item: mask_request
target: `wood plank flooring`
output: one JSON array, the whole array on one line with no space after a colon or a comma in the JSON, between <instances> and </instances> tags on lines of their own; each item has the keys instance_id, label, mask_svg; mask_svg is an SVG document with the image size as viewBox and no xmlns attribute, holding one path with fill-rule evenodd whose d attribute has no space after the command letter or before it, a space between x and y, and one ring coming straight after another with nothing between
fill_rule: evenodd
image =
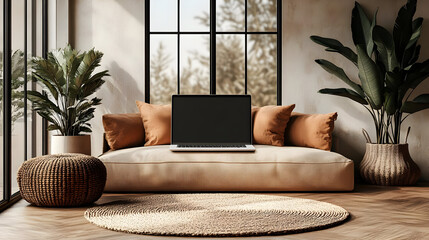
<instances>
[{"instance_id":1,"label":"wood plank flooring","mask_svg":"<svg viewBox=\"0 0 429 240\"><path fill-rule=\"evenodd\" d=\"M429 184L420 184L415 187L386 187L363 185L358 185L354 192L342 193L268 193L272 194L313 199L332 203L344 207L353 215L349 221L341 225L320 231L280 236L257 237L257 239L429 239ZM147 236L136 235L112 231L100 228L86 221L83 215L86 208L41 208L30 205L22 199L11 208L0 214L0 239L163 239L167 237ZM104 194L97 204L119 200L130 196L143 195L141 194ZM236 238L220 238L224 239L238 239ZM168 237L170 239L177 239L174 237Z\"/></svg>"}]
</instances>

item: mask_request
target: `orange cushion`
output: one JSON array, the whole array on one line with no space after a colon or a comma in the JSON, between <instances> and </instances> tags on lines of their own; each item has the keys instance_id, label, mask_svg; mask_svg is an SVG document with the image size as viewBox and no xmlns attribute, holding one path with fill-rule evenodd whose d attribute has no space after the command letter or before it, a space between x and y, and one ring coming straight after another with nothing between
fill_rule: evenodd
<instances>
[{"instance_id":1,"label":"orange cushion","mask_svg":"<svg viewBox=\"0 0 429 240\"><path fill-rule=\"evenodd\" d=\"M130 113L128 114L106 114L102 116L102 119L105 132L105 137L108 144L111 149L114 150L130 147L143 146L145 142L145 133L141 117L139 113Z\"/></svg>"},{"instance_id":2,"label":"orange cushion","mask_svg":"<svg viewBox=\"0 0 429 240\"><path fill-rule=\"evenodd\" d=\"M337 113L321 114L307 114L297 113L293 112L291 118L287 126L285 133L285 144L289 145L305 147L310 147L330 151L332 144L332 133L334 129L334 122L337 118Z\"/></svg>"},{"instance_id":3,"label":"orange cushion","mask_svg":"<svg viewBox=\"0 0 429 240\"><path fill-rule=\"evenodd\" d=\"M253 134L254 144L261 144L279 146L284 146L284 135L285 129L295 105L295 104L287 106L274 106L254 107L252 108L253 128Z\"/></svg>"},{"instance_id":4,"label":"orange cushion","mask_svg":"<svg viewBox=\"0 0 429 240\"><path fill-rule=\"evenodd\" d=\"M139 109L141 117L145 131L145 146L149 146L166 144L170 144L171 138L171 105L157 105L145 103L146 102L136 101L137 106Z\"/></svg>"}]
</instances>

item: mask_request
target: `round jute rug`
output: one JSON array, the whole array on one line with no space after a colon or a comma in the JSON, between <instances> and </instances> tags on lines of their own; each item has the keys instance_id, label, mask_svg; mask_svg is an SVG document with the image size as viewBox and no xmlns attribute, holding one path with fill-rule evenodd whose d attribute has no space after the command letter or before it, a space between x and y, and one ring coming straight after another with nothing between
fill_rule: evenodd
<instances>
[{"instance_id":1,"label":"round jute rug","mask_svg":"<svg viewBox=\"0 0 429 240\"><path fill-rule=\"evenodd\" d=\"M101 227L117 231L132 233L152 235L193 236L215 237L236 236L275 235L310 231L334 226L346 220L350 214L344 209L332 204L313 200L280 196L256 194L219 194L157 194L113 202L90 208L85 213L85 218L90 222Z\"/></svg>"}]
</instances>

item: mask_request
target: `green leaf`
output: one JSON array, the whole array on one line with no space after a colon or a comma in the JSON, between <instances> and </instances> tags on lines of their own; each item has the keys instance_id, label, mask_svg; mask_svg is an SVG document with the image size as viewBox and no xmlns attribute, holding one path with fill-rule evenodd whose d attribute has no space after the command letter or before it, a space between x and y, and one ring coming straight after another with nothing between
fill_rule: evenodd
<instances>
[{"instance_id":1,"label":"green leaf","mask_svg":"<svg viewBox=\"0 0 429 240\"><path fill-rule=\"evenodd\" d=\"M420 17L416 19L412 22L412 35L408 43L406 48L408 49L409 48L418 41L421 35L421 31L422 27L423 19L424 18Z\"/></svg>"},{"instance_id":2,"label":"green leaf","mask_svg":"<svg viewBox=\"0 0 429 240\"><path fill-rule=\"evenodd\" d=\"M412 101L408 101L404 103L401 109L402 112L410 113L411 114L419 111L424 110L429 108L429 94L422 94L417 97Z\"/></svg>"},{"instance_id":3,"label":"green leaf","mask_svg":"<svg viewBox=\"0 0 429 240\"><path fill-rule=\"evenodd\" d=\"M364 105L368 105L367 101L354 91L350 89L343 88L333 89L326 88L318 91L319 93L324 94L332 95L337 96L345 97L350 99L354 101Z\"/></svg>"},{"instance_id":4,"label":"green leaf","mask_svg":"<svg viewBox=\"0 0 429 240\"><path fill-rule=\"evenodd\" d=\"M372 32L376 22L376 18L377 12L375 13L373 21L370 20L361 6L358 2L355 2L355 6L352 11L352 22L351 24L353 41L355 45L362 45L366 46L366 51L369 56L371 56L374 48L374 43L372 39Z\"/></svg>"},{"instance_id":5,"label":"green leaf","mask_svg":"<svg viewBox=\"0 0 429 240\"><path fill-rule=\"evenodd\" d=\"M371 104L374 109L380 109L382 105L383 100L382 99L383 94L382 93L382 88L383 80L381 77L380 71L378 67L374 61L368 56L362 44L357 46L358 58L359 76L361 80L363 90L370 100Z\"/></svg>"},{"instance_id":6,"label":"green leaf","mask_svg":"<svg viewBox=\"0 0 429 240\"><path fill-rule=\"evenodd\" d=\"M412 47L405 50L404 61L406 68L408 68L411 66L415 63L416 63L419 58L420 55L421 45L415 45L415 43Z\"/></svg>"},{"instance_id":7,"label":"green leaf","mask_svg":"<svg viewBox=\"0 0 429 240\"><path fill-rule=\"evenodd\" d=\"M401 85L400 90L400 98L404 98L403 97L409 89L414 89L420 85L423 81L429 77L429 59L421 63L417 63L413 65L412 66L407 72L406 81Z\"/></svg>"},{"instance_id":8,"label":"green leaf","mask_svg":"<svg viewBox=\"0 0 429 240\"><path fill-rule=\"evenodd\" d=\"M398 92L396 91L392 91L394 92L387 92L385 95L385 99L384 106L387 114L390 115L394 115L397 110L397 102L398 96L397 98Z\"/></svg>"},{"instance_id":9,"label":"green leaf","mask_svg":"<svg viewBox=\"0 0 429 240\"><path fill-rule=\"evenodd\" d=\"M58 106L51 101L48 97L36 91L27 91L27 95L28 99L29 100L34 104L36 105L40 105L45 106L59 114L61 114L61 111Z\"/></svg>"},{"instance_id":10,"label":"green leaf","mask_svg":"<svg viewBox=\"0 0 429 240\"><path fill-rule=\"evenodd\" d=\"M84 132L91 133L92 131L90 128L86 127L80 127L80 132Z\"/></svg>"},{"instance_id":11,"label":"green leaf","mask_svg":"<svg viewBox=\"0 0 429 240\"><path fill-rule=\"evenodd\" d=\"M348 59L356 65L357 65L357 54L350 49L351 48L346 47L340 42L337 40L329 38L325 38L318 36L311 36L310 39L314 42L320 45L327 47L326 51L335 52L339 53Z\"/></svg>"},{"instance_id":12,"label":"green leaf","mask_svg":"<svg viewBox=\"0 0 429 240\"><path fill-rule=\"evenodd\" d=\"M391 72L386 72L386 76L385 81L386 79L386 84L387 88L391 91L397 91L400 86L401 86L402 82L401 76L397 73Z\"/></svg>"},{"instance_id":13,"label":"green leaf","mask_svg":"<svg viewBox=\"0 0 429 240\"><path fill-rule=\"evenodd\" d=\"M316 62L317 63L324 69L328 72L334 75L345 82L348 85L352 88L362 97L364 97L364 93L361 86L352 81L351 81L342 68L337 67L336 65L326 60L322 59L317 59Z\"/></svg>"},{"instance_id":14,"label":"green leaf","mask_svg":"<svg viewBox=\"0 0 429 240\"><path fill-rule=\"evenodd\" d=\"M415 13L416 9L416 0L408 0L407 4L402 7L399 11L396 19L395 24L393 31L393 36L395 44L395 48L397 59L401 66L405 68L403 61L404 53L413 33L412 24L413 17Z\"/></svg>"},{"instance_id":15,"label":"green leaf","mask_svg":"<svg viewBox=\"0 0 429 240\"><path fill-rule=\"evenodd\" d=\"M101 52L95 51L92 49L84 54L83 59L79 66L78 71L78 75L76 78L76 85L79 86L86 83L86 82L90 77L90 76L95 69L96 67L100 66L101 58L102 60L103 55Z\"/></svg>"},{"instance_id":16,"label":"green leaf","mask_svg":"<svg viewBox=\"0 0 429 240\"><path fill-rule=\"evenodd\" d=\"M39 75L36 73L32 75L38 80L36 81L38 81L44 85L46 89L50 90L49 91L52 95L54 99L58 99L58 91L56 87L49 81L43 78Z\"/></svg>"},{"instance_id":17,"label":"green leaf","mask_svg":"<svg viewBox=\"0 0 429 240\"><path fill-rule=\"evenodd\" d=\"M392 35L384 28L380 26L376 25L373 30L373 40L377 47L377 51L379 52L379 56L381 61L384 65L386 69L386 71L393 71L396 67L400 66L399 65L396 58L395 51L395 47Z\"/></svg>"}]
</instances>

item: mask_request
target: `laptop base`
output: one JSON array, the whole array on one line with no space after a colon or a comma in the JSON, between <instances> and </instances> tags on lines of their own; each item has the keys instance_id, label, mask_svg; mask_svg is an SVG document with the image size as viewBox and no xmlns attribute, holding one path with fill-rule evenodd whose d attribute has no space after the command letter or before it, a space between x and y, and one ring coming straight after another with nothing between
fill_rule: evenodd
<instances>
[{"instance_id":1,"label":"laptop base","mask_svg":"<svg viewBox=\"0 0 429 240\"><path fill-rule=\"evenodd\" d=\"M252 145L245 145L245 147L180 147L177 145L174 144L170 145L170 151L177 152L253 152L257 149Z\"/></svg>"}]
</instances>

